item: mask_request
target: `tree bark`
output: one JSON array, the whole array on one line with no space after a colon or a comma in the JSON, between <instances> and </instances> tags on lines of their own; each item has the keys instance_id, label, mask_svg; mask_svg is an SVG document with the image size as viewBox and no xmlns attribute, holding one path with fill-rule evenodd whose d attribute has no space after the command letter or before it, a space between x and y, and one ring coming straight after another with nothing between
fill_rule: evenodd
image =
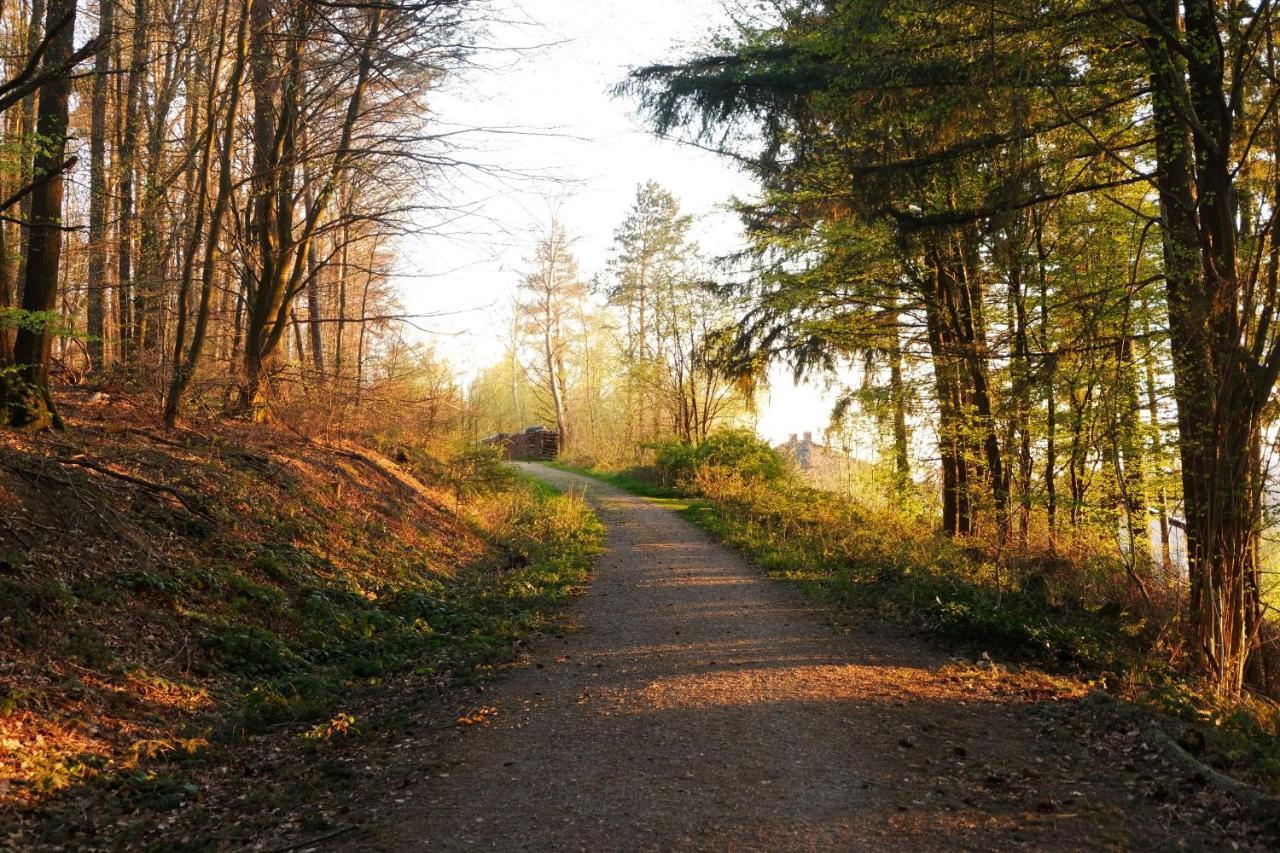
<instances>
[{"instance_id":1,"label":"tree bark","mask_svg":"<svg viewBox=\"0 0 1280 853\"><path fill-rule=\"evenodd\" d=\"M88 257L87 282L87 332L90 337L87 347L92 367L99 370L105 367L106 343L105 338L107 256L106 225L107 212L106 163L106 130L108 87L114 37L114 0L100 0L99 36L104 42L95 60L91 105Z\"/></svg>"},{"instance_id":2,"label":"tree bark","mask_svg":"<svg viewBox=\"0 0 1280 853\"><path fill-rule=\"evenodd\" d=\"M900 342L901 328L901 318L896 309L893 315L892 338L889 353L890 383L890 393L893 412L893 428L895 475L895 485L900 497L906 492L911 483L909 448L910 440L907 424L907 391L904 384L902 351Z\"/></svg>"},{"instance_id":3,"label":"tree bark","mask_svg":"<svg viewBox=\"0 0 1280 853\"><path fill-rule=\"evenodd\" d=\"M976 529L971 500L969 455L964 426L965 404L960 364L956 354L957 347L944 304L950 298L947 293L952 279L944 269L943 250L938 246L936 236L928 239L924 251L925 274L921 278L922 301L925 309L926 327L939 409L938 442L942 476L942 528L948 536L961 536L973 533Z\"/></svg>"},{"instance_id":4,"label":"tree bark","mask_svg":"<svg viewBox=\"0 0 1280 853\"><path fill-rule=\"evenodd\" d=\"M117 158L119 194L117 275L116 290L117 329L116 333L120 359L127 371L136 368L136 330L135 326L133 269L135 218L134 210L137 145L140 123L141 88L149 59L149 21L147 0L134 0L134 12L132 25L130 63L125 85L124 122Z\"/></svg>"},{"instance_id":5,"label":"tree bark","mask_svg":"<svg viewBox=\"0 0 1280 853\"><path fill-rule=\"evenodd\" d=\"M1263 480L1259 454L1262 410L1274 385L1273 366L1258 365L1242 344L1237 312L1240 296L1237 275L1233 168L1230 161L1232 118L1223 93L1224 70L1214 6L1204 0L1185 3L1186 19L1182 27L1177 0L1152 0L1147 10L1159 26L1147 39L1156 145L1156 184L1160 200L1166 288L1179 434L1190 588L1191 643L1202 667L1222 693L1235 695L1241 688L1252 645L1258 607L1258 538ZM1186 52L1170 47L1167 33L1186 32ZM1195 129L1189 128L1184 112L1189 107L1195 116Z\"/></svg>"},{"instance_id":6,"label":"tree bark","mask_svg":"<svg viewBox=\"0 0 1280 853\"><path fill-rule=\"evenodd\" d=\"M47 176L31 194L30 237L28 242L22 305L29 319L19 330L15 340L14 359L18 369L16 386L7 390L9 418L14 425L61 426L49 389L49 364L53 335L50 328L57 303L62 236L63 174L68 164L64 162L71 83L69 74L54 76L40 87L36 129L41 141L32 160L32 175L41 178ZM47 9L46 30L52 32L55 26L68 19L47 47L44 61L47 68L68 61L74 51L76 0L52 0Z\"/></svg>"},{"instance_id":7,"label":"tree bark","mask_svg":"<svg viewBox=\"0 0 1280 853\"><path fill-rule=\"evenodd\" d=\"M32 181L34 176L31 167L38 148L35 142L37 117L36 112L37 92L32 92L23 99L21 108L19 160L20 183L25 186ZM33 0L27 33L26 56L33 57L43 41L47 26L48 0ZM23 300L22 288L25 286L30 229L24 225L19 227L17 286L16 300L20 305ZM24 224L31 221L33 197L29 194L20 201L19 218Z\"/></svg>"}]
</instances>

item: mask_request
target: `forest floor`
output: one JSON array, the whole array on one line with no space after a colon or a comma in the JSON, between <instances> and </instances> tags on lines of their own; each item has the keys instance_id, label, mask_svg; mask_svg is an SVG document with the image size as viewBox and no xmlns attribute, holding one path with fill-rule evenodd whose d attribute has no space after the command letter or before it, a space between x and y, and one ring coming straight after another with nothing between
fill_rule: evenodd
<instances>
[{"instance_id":1,"label":"forest floor","mask_svg":"<svg viewBox=\"0 0 1280 853\"><path fill-rule=\"evenodd\" d=\"M122 392L77 388L59 392L67 432L8 432L0 436L0 850L288 850L355 835L432 761L422 744L465 723L489 675L517 659L529 638L557 634L559 614L587 578L600 533L593 515L581 503L530 483L506 482L496 492L464 500L392 445L386 454L333 436L304 437L282 427L212 419L172 431L155 424L154 406Z\"/></svg>"},{"instance_id":2,"label":"forest floor","mask_svg":"<svg viewBox=\"0 0 1280 853\"><path fill-rule=\"evenodd\" d=\"M606 554L597 561L595 582L571 610L576 631L536 647L519 668L491 687L464 724L409 747L432 760L419 780L399 791L363 844L378 849L759 849L1276 849L1275 825L1262 826L1201 775L1168 761L1141 726L1089 698L1081 681L952 657L936 646L878 621L834 631L827 612L792 588L774 582L661 504L566 471L528 465L525 469L562 489L583 490L606 526Z\"/></svg>"}]
</instances>

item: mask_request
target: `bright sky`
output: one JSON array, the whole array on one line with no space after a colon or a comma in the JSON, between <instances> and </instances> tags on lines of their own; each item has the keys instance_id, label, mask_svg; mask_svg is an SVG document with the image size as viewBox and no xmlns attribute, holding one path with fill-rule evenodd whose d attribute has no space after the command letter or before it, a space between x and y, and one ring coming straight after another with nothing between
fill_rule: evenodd
<instances>
[{"instance_id":1,"label":"bright sky","mask_svg":"<svg viewBox=\"0 0 1280 853\"><path fill-rule=\"evenodd\" d=\"M633 200L637 185L652 178L676 194L686 212L697 217L696 236L710 255L733 250L739 238L738 219L722 208L731 195L751 195L752 183L725 159L693 148L654 138L633 114L629 101L608 94L630 67L666 60L697 44L728 21L720 0L525 0L504 15L510 22L493 25L478 60L484 66L450 82L435 98L434 108L444 127L481 127L512 132L465 137L455 156L507 172L458 178L446 188L434 188L449 202L467 206L468 218L448 224L441 233L413 238L404 248L402 290L410 313L459 312L426 321L440 348L467 377L500 357L502 319L538 233L555 209L576 241L576 255L585 278L603 270L614 231ZM830 407L825 395L813 388L796 388L780 373L768 398L761 401L760 433L779 442L792 432L823 431Z\"/></svg>"}]
</instances>

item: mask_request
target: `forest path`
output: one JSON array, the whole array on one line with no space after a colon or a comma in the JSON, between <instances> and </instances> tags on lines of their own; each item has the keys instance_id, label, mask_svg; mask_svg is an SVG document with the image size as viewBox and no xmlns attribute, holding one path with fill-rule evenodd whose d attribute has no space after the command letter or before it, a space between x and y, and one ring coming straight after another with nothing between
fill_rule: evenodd
<instances>
[{"instance_id":1,"label":"forest path","mask_svg":"<svg viewBox=\"0 0 1280 853\"><path fill-rule=\"evenodd\" d=\"M577 631L536 648L534 662L493 683L481 700L493 709L486 724L467 727L433 761L431 777L415 786L375 844L392 849L553 850L716 850L1172 848L1222 843L1195 818L1136 794L1137 772L1162 772L1153 767L1114 768L1056 721L1062 704L983 687L947 671L948 658L925 643L875 627L842 636L826 625L820 608L755 569L666 508L589 479L536 464L524 470L563 489L584 491L607 527L607 552L597 561L595 581L574 607Z\"/></svg>"}]
</instances>

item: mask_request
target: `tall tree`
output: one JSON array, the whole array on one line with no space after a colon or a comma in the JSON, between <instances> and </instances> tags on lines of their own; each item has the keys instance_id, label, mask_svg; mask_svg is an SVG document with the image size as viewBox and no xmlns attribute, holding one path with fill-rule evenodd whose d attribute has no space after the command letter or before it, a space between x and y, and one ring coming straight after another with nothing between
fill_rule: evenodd
<instances>
[{"instance_id":1,"label":"tall tree","mask_svg":"<svg viewBox=\"0 0 1280 853\"><path fill-rule=\"evenodd\" d=\"M87 274L87 332L90 337L88 352L95 368L100 369L104 366L107 298L106 272L108 261L106 234L108 196L106 170L108 89L114 37L114 18L115 0L99 0L99 38L103 44L95 59L94 74L91 99L90 160L89 256Z\"/></svg>"},{"instance_id":2,"label":"tall tree","mask_svg":"<svg viewBox=\"0 0 1280 853\"><path fill-rule=\"evenodd\" d=\"M1163 269L1099 291L1107 309L1160 282L1167 298L1159 332L1169 334L1192 599L1190 638L1204 669L1226 693L1239 690L1260 628L1258 537L1263 515L1261 447L1280 370L1280 340L1275 323L1276 187L1268 144L1276 118L1273 6L1145 0L1108 4L1004 2L915 4L861 0L804 0L778 9L775 20L749 19L722 53L640 70L631 82L661 132L687 125L748 163L767 189L766 206L791 215L800 228L849 215L887 223L907 241L907 269L915 266L935 374L942 454L946 526L961 533L973 509L960 505L981 494L958 481L983 480L996 527L1007 528L1011 481L996 419L1019 416L1024 379L990 369L1006 359L1030 369L1019 342L1017 296L1013 297L1009 355L991 351L992 292L1021 290L1022 261L998 252L1009 219L1031 210L1031 258L1046 315L1065 297L1074 271L1053 259L1051 230L1073 234L1064 206L1093 217L1114 204L1158 230ZM1113 326L1090 316L1073 340L1047 330L1041 366L1052 441L1062 377L1070 389L1072 453L1068 466L1079 521L1087 486L1098 472L1114 481L1097 498L1130 518L1127 538L1138 551L1142 449L1137 438L1133 322ZM1112 268L1131 269L1145 250L1111 253ZM1108 452L1091 430L1100 417L1113 441ZM732 144L743 137L764 142L756 152ZM1051 507L1055 462L1045 464ZM755 135L727 133L749 123ZM1103 231L1083 237L1096 249Z\"/></svg>"},{"instance_id":3,"label":"tall tree","mask_svg":"<svg viewBox=\"0 0 1280 853\"><path fill-rule=\"evenodd\" d=\"M74 40L77 0L50 0L44 29L51 35L44 50L43 66L54 73L40 86L36 130L39 140L32 162L33 187L21 309L25 315L15 338L14 362L18 370L5 396L11 425L61 425L49 388L49 367L57 302L63 230L63 174L71 164L65 158L71 82L67 66L75 57Z\"/></svg>"},{"instance_id":4,"label":"tall tree","mask_svg":"<svg viewBox=\"0 0 1280 853\"><path fill-rule=\"evenodd\" d=\"M576 437L568 406L568 387L567 364L577 304L586 293L586 285L580 280L577 264L571 252L571 239L560 222L553 218L546 232L538 241L530 270L520 281L521 298L518 307L524 330L536 354L533 369L553 420L561 436L562 446L571 447Z\"/></svg>"}]
</instances>

